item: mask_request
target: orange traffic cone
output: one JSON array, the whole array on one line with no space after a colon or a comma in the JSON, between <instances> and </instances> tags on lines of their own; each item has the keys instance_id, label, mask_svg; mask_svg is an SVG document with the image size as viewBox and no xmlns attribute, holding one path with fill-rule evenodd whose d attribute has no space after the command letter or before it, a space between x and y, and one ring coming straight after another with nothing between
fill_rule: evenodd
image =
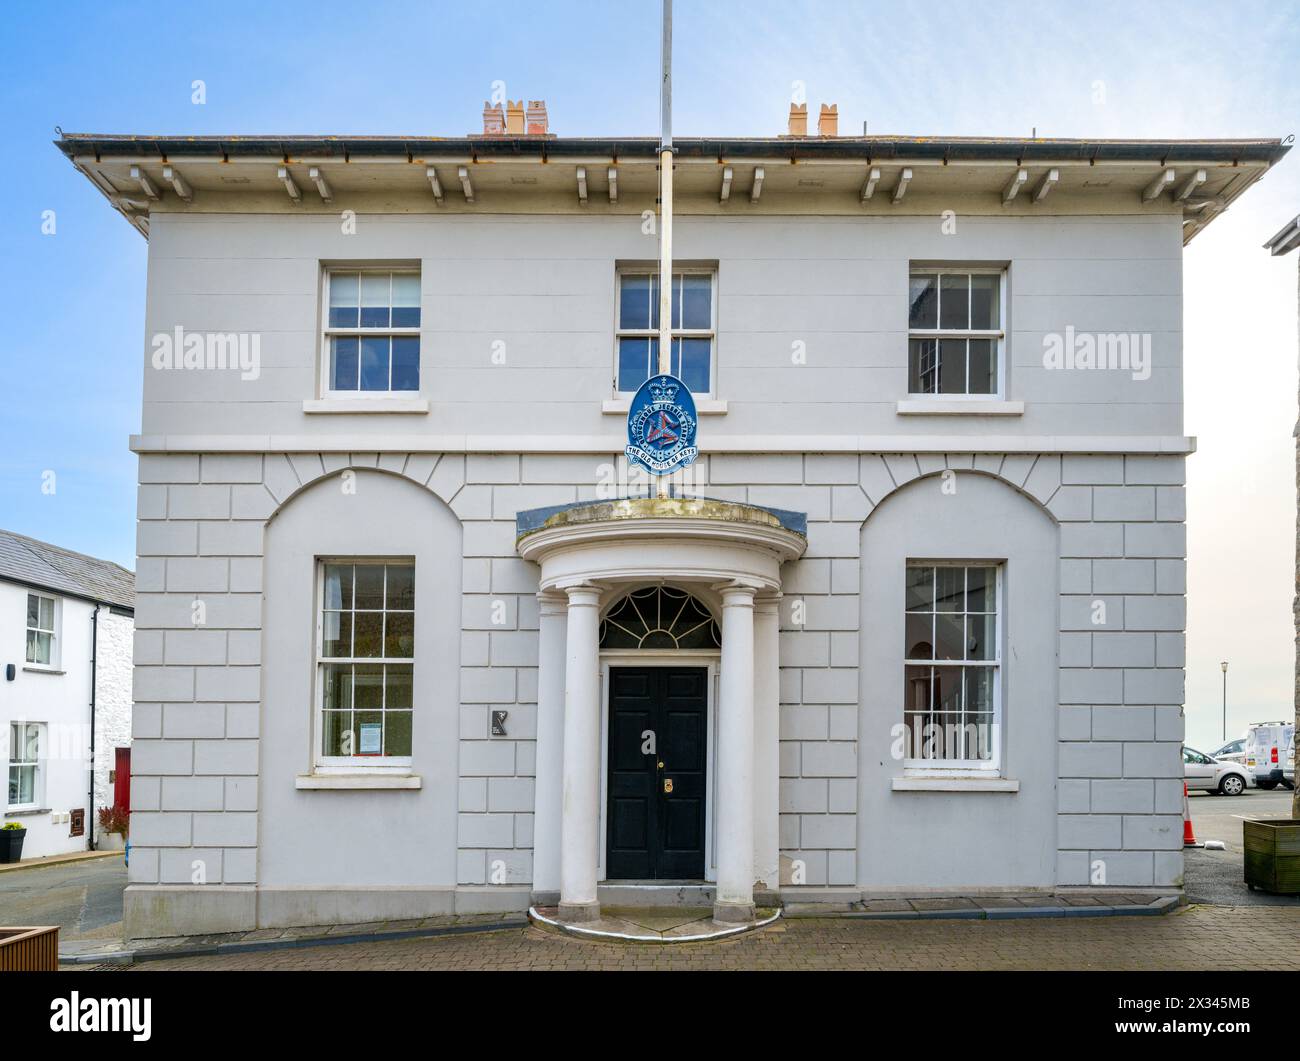
<instances>
[{"instance_id":1,"label":"orange traffic cone","mask_svg":"<svg viewBox=\"0 0 1300 1061\"><path fill-rule=\"evenodd\" d=\"M1198 847L1202 846L1196 839L1190 814L1187 786L1185 781L1184 786L1184 838L1183 845L1185 848L1190 847Z\"/></svg>"}]
</instances>

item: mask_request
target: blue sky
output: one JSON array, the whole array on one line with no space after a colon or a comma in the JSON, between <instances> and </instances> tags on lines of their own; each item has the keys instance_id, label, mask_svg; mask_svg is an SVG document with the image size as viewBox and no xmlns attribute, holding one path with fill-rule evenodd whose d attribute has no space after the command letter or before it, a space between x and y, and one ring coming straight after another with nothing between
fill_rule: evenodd
<instances>
[{"instance_id":1,"label":"blue sky","mask_svg":"<svg viewBox=\"0 0 1300 1061\"><path fill-rule=\"evenodd\" d=\"M463 134L474 130L494 81L505 81L507 96L547 99L553 130L568 135L653 134L657 129L658 3L370 3L151 5L102 2L7 6L0 48L0 159L9 195L0 223L0 279L9 331L1 352L5 398L0 423L0 526L133 565L135 465L126 437L138 429L146 245L51 145L56 124L71 132ZM793 80L805 82L809 103L838 102L842 131L959 134L1189 137L1287 136L1300 121L1300 3L880 3L677 0L675 60L676 132L759 136L782 131ZM1272 262L1258 245L1300 209L1300 156L1297 152L1198 239L1187 252L1187 424L1202 446L1190 467L1189 738L1209 744L1219 704L1219 658L1233 659L1230 731L1257 713L1277 718L1288 710L1292 424L1295 419L1295 257ZM193 80L206 82L206 104L191 103ZM55 210L56 234L40 233L45 210ZM54 493L41 490L47 470L56 473Z\"/></svg>"}]
</instances>

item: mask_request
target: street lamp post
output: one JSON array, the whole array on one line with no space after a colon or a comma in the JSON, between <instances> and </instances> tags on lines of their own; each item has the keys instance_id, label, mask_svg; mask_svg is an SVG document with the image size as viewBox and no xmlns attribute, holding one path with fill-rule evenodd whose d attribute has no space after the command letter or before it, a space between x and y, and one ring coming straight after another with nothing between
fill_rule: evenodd
<instances>
[{"instance_id":1,"label":"street lamp post","mask_svg":"<svg viewBox=\"0 0 1300 1061\"><path fill-rule=\"evenodd\" d=\"M1221 661L1221 668L1223 675L1223 733L1222 740L1226 743L1226 682L1228 667L1228 661Z\"/></svg>"}]
</instances>

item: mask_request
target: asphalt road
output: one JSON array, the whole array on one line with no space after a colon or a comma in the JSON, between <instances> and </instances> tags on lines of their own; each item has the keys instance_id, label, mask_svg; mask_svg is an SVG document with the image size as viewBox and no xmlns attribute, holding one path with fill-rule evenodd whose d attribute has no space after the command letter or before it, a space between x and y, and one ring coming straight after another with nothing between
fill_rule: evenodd
<instances>
[{"instance_id":1,"label":"asphalt road","mask_svg":"<svg viewBox=\"0 0 1300 1061\"><path fill-rule=\"evenodd\" d=\"M1248 789L1237 798L1197 793L1188 795L1195 837L1198 841L1219 840L1227 846L1225 851L1216 851L1191 848L1185 849L1185 888L1189 902L1218 905L1273 905L1300 908L1300 897L1276 896L1248 889L1243 878L1242 819L1247 818L1290 818L1292 794L1289 790L1271 790Z\"/></svg>"},{"instance_id":2,"label":"asphalt road","mask_svg":"<svg viewBox=\"0 0 1300 1061\"><path fill-rule=\"evenodd\" d=\"M61 940L111 938L120 937L126 872L123 858L119 856L80 862L48 865L0 873L0 925L58 925Z\"/></svg>"}]
</instances>

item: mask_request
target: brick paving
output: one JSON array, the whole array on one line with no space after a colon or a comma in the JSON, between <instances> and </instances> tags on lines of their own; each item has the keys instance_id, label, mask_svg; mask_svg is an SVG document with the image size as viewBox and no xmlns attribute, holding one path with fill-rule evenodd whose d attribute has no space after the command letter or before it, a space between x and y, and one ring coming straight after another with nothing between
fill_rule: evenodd
<instances>
[{"instance_id":1,"label":"brick paving","mask_svg":"<svg viewBox=\"0 0 1300 1061\"><path fill-rule=\"evenodd\" d=\"M1300 910L1275 907L1195 907L1159 917L1054 919L1007 921L870 921L839 919L784 919L772 927L726 941L699 944L643 945L587 941L530 926L459 936L384 941L150 961L130 967L140 971L203 970L545 970L605 971L624 970L1113 970L1300 969Z\"/></svg>"}]
</instances>

